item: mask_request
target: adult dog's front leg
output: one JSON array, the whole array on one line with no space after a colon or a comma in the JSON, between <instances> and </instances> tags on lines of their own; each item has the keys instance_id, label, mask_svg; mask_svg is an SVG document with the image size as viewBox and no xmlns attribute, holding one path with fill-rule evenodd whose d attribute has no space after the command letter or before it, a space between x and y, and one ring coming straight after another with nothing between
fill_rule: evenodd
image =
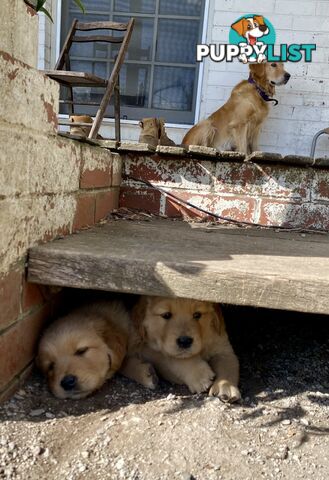
<instances>
[{"instance_id":1,"label":"adult dog's front leg","mask_svg":"<svg viewBox=\"0 0 329 480\"><path fill-rule=\"evenodd\" d=\"M234 144L235 145L238 152L242 152L243 153L248 154L248 148L247 133L248 129L247 125L237 125L232 128L232 133Z\"/></svg>"},{"instance_id":2,"label":"adult dog's front leg","mask_svg":"<svg viewBox=\"0 0 329 480\"><path fill-rule=\"evenodd\" d=\"M213 396L217 396L224 402L232 403L238 401L241 397L238 387L239 377L239 363L238 359L232 350L224 353L218 354L211 358L209 362L212 368L216 372L216 377L209 391L209 395Z\"/></svg>"}]
</instances>

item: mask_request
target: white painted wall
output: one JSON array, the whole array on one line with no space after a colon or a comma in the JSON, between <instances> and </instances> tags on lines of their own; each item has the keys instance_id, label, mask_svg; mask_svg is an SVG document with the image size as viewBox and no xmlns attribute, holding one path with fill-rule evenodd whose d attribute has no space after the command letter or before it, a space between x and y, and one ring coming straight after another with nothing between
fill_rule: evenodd
<instances>
[{"instance_id":1,"label":"white painted wall","mask_svg":"<svg viewBox=\"0 0 329 480\"><path fill-rule=\"evenodd\" d=\"M313 55L313 64L289 63L286 68L293 76L288 85L278 88L276 97L280 102L277 107L271 107L271 112L262 130L260 145L261 150L290 154L309 155L312 139L316 132L329 126L329 0L265 0L261 2L252 0L209 0L208 24L206 38L206 43L228 43L230 25L240 16L249 13L260 13L267 17L277 29L277 43L317 43L317 50ZM204 66L201 90L200 119L204 118L222 105L228 98L233 87L241 80L248 77L247 67L237 61L231 64L225 63L214 63L207 59ZM40 23L40 48L39 63L41 68L47 68L54 63L57 37L59 29L44 24L49 23L47 19ZM139 126L133 122L122 123L122 137L126 140L138 140ZM180 143L187 128L168 127L168 134L175 142ZM323 135L318 142L317 155L329 155L329 138ZM105 137L114 136L112 121L106 121L102 130ZM58 0L48 0L51 5L55 19Z\"/></svg>"}]
</instances>

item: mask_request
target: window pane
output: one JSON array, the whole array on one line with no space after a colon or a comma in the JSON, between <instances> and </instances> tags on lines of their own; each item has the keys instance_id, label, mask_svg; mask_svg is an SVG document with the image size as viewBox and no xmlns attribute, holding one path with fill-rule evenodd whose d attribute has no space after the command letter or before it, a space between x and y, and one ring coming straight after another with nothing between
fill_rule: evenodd
<instances>
[{"instance_id":1,"label":"window pane","mask_svg":"<svg viewBox=\"0 0 329 480\"><path fill-rule=\"evenodd\" d=\"M136 18L131 40L129 45L125 59L130 60L148 61L151 60L153 40L154 23L154 19L142 18ZM118 52L121 45L113 44L112 49L112 57L113 59ZM127 17L114 16L114 21L119 22L127 23ZM122 31L119 35L122 36Z\"/></svg>"},{"instance_id":2,"label":"window pane","mask_svg":"<svg viewBox=\"0 0 329 480\"><path fill-rule=\"evenodd\" d=\"M91 73L102 78L107 79L108 77L107 66L107 62L93 62L89 61L71 60L71 69L72 71L83 72Z\"/></svg>"},{"instance_id":3,"label":"window pane","mask_svg":"<svg viewBox=\"0 0 329 480\"><path fill-rule=\"evenodd\" d=\"M155 8L156 0L115 0L114 5L114 11L123 12L134 13L132 12L139 13L155 13Z\"/></svg>"},{"instance_id":4,"label":"window pane","mask_svg":"<svg viewBox=\"0 0 329 480\"><path fill-rule=\"evenodd\" d=\"M80 43L74 42L71 47L70 54L71 56L98 58L109 58L109 44L96 42ZM84 23L89 22L108 21L110 16L106 15L85 14L77 13L73 15L71 12L69 25L70 27L74 17L75 19L76 17L79 21ZM107 35L111 32L108 30L93 30L92 32L88 31L77 31L76 36L104 35Z\"/></svg>"},{"instance_id":5,"label":"window pane","mask_svg":"<svg viewBox=\"0 0 329 480\"><path fill-rule=\"evenodd\" d=\"M200 16L201 12L202 0L186 0L184 1L180 0L160 0L160 14L167 15L171 15L194 16Z\"/></svg>"},{"instance_id":6,"label":"window pane","mask_svg":"<svg viewBox=\"0 0 329 480\"><path fill-rule=\"evenodd\" d=\"M125 106L146 107L148 103L149 82L150 76L150 67L146 65L140 65L124 64L121 70L120 77L121 105Z\"/></svg>"},{"instance_id":7,"label":"window pane","mask_svg":"<svg viewBox=\"0 0 329 480\"><path fill-rule=\"evenodd\" d=\"M111 0L82 0L83 3L85 7L87 14L89 11L104 12L109 12L111 8ZM69 7L70 9L81 12L79 8L73 0L70 0Z\"/></svg>"},{"instance_id":8,"label":"window pane","mask_svg":"<svg viewBox=\"0 0 329 480\"><path fill-rule=\"evenodd\" d=\"M152 102L152 107L161 109L178 110L188 111L192 110L193 95L195 76L195 68L188 68L168 67L156 66L154 73L154 90Z\"/></svg>"},{"instance_id":9,"label":"window pane","mask_svg":"<svg viewBox=\"0 0 329 480\"><path fill-rule=\"evenodd\" d=\"M194 64L196 61L196 46L198 42L199 22L194 20L185 20L159 19L156 60L160 62L181 63L187 63Z\"/></svg>"}]
</instances>

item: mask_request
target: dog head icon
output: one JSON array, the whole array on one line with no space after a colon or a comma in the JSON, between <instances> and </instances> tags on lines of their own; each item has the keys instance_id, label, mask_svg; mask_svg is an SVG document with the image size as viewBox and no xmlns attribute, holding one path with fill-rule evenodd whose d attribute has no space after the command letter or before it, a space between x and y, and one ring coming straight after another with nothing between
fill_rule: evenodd
<instances>
[{"instance_id":1,"label":"dog head icon","mask_svg":"<svg viewBox=\"0 0 329 480\"><path fill-rule=\"evenodd\" d=\"M264 17L256 15L252 17L243 18L231 25L231 28L237 32L241 36L247 39L247 43L252 46L256 44L262 36L268 35L269 29L265 22Z\"/></svg>"}]
</instances>

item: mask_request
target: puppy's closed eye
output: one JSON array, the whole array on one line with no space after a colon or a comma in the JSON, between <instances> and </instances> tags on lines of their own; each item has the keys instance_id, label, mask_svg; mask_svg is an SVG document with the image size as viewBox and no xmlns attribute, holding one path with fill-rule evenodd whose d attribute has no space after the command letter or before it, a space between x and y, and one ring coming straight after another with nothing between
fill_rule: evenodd
<instances>
[{"instance_id":1,"label":"puppy's closed eye","mask_svg":"<svg viewBox=\"0 0 329 480\"><path fill-rule=\"evenodd\" d=\"M75 353L76 356L82 356L90 349L87 347L83 347L78 349L77 349Z\"/></svg>"}]
</instances>

